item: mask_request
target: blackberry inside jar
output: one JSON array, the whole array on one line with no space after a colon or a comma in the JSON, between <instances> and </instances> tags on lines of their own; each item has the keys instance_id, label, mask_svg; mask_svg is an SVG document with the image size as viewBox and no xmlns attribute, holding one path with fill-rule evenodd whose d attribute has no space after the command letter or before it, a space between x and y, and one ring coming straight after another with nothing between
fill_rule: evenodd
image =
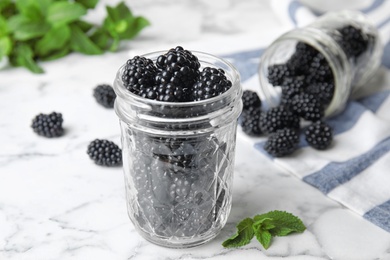
<instances>
[{"instance_id":1,"label":"blackberry inside jar","mask_svg":"<svg viewBox=\"0 0 390 260\"><path fill-rule=\"evenodd\" d=\"M263 98L265 107L272 107L280 105L289 107L303 119L311 121L315 121L325 116L332 116L342 111L351 93L357 91L360 87L364 87L368 80L372 77L379 66L382 50L378 33L375 27L370 24L361 13L349 11L327 13L306 27L293 30L279 37L266 51L261 58L259 72L261 89L260 94Z\"/></svg>"},{"instance_id":2,"label":"blackberry inside jar","mask_svg":"<svg viewBox=\"0 0 390 260\"><path fill-rule=\"evenodd\" d=\"M231 192L237 119L242 110L241 91L238 73L228 62L207 54L187 51L180 47L165 52L152 53L131 59L119 70L114 85L116 95L115 109L119 118L122 132L122 144L128 214L138 232L148 240L162 246L178 248L200 245L215 237L225 224L231 207Z\"/></svg>"}]
</instances>

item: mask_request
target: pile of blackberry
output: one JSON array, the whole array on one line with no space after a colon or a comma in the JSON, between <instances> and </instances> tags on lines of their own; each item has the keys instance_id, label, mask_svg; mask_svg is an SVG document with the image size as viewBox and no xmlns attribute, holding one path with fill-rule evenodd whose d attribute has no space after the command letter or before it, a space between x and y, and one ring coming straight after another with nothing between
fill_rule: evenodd
<instances>
[{"instance_id":1,"label":"pile of blackberry","mask_svg":"<svg viewBox=\"0 0 390 260\"><path fill-rule=\"evenodd\" d=\"M122 76L122 82L126 89L135 94L148 99L169 102L184 102L197 101L211 98L220 95L228 90L232 85L231 81L227 78L223 69L219 69L207 67L200 71L200 64L198 58L189 51L184 49L180 46L171 49L166 53L158 57L155 63L151 60L144 57L137 56L128 60L124 68Z\"/></svg>"}]
</instances>

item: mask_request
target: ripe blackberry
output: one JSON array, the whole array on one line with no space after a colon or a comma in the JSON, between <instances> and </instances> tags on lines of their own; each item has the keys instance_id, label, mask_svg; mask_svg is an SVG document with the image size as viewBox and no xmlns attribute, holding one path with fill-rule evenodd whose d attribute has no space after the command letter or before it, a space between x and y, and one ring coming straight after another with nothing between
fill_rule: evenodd
<instances>
[{"instance_id":1,"label":"ripe blackberry","mask_svg":"<svg viewBox=\"0 0 390 260\"><path fill-rule=\"evenodd\" d=\"M316 49L311 46L307 44L302 42L298 42L296 46L294 54L293 54L287 62L287 66L293 73L294 74L298 75L302 75L306 74L310 67L310 64L315 56L318 52Z\"/></svg>"},{"instance_id":2,"label":"ripe blackberry","mask_svg":"<svg viewBox=\"0 0 390 260\"><path fill-rule=\"evenodd\" d=\"M261 107L261 101L259 97L256 92L248 90L245 90L243 93L242 98L243 106L243 110L246 110L252 107L254 108L258 108Z\"/></svg>"},{"instance_id":3,"label":"ripe blackberry","mask_svg":"<svg viewBox=\"0 0 390 260\"><path fill-rule=\"evenodd\" d=\"M335 87L333 82L320 82L318 83L314 83L310 85L306 88L306 92L310 94L312 94L317 97L323 106L325 106L329 104L333 98L334 92Z\"/></svg>"},{"instance_id":4,"label":"ripe blackberry","mask_svg":"<svg viewBox=\"0 0 390 260\"><path fill-rule=\"evenodd\" d=\"M209 67L205 67L200 74L199 78L193 86L193 100L197 101L211 98L219 95L227 91L232 85L231 81L226 78L224 70Z\"/></svg>"},{"instance_id":5,"label":"ripe blackberry","mask_svg":"<svg viewBox=\"0 0 390 260\"><path fill-rule=\"evenodd\" d=\"M316 121L316 122L307 127L304 133L305 133L305 138L309 145L314 148L320 150L324 150L330 146L332 142L333 138L332 128L329 125L322 121Z\"/></svg>"},{"instance_id":6,"label":"ripe blackberry","mask_svg":"<svg viewBox=\"0 0 390 260\"><path fill-rule=\"evenodd\" d=\"M276 64L268 67L268 82L274 86L280 86L283 82L286 77L290 77L293 74L286 64Z\"/></svg>"},{"instance_id":7,"label":"ripe blackberry","mask_svg":"<svg viewBox=\"0 0 390 260\"><path fill-rule=\"evenodd\" d=\"M311 63L310 64L309 73L306 78L308 84L311 84L319 82L332 82L333 80L333 73L326 58L320 53L318 53L313 59Z\"/></svg>"},{"instance_id":8,"label":"ripe blackberry","mask_svg":"<svg viewBox=\"0 0 390 260\"><path fill-rule=\"evenodd\" d=\"M365 52L368 46L368 37L364 34L362 30L358 28L353 27L355 26L348 25L337 30L341 33L341 38L338 42L342 48L345 52L348 58L356 58L362 54L364 52Z\"/></svg>"},{"instance_id":9,"label":"ripe blackberry","mask_svg":"<svg viewBox=\"0 0 390 260\"><path fill-rule=\"evenodd\" d=\"M260 117L262 112L261 112L260 108L251 107L247 110L243 110L243 111L240 117L240 124L242 127L243 132L244 132L249 135L254 136L259 136L263 133L262 132L260 128Z\"/></svg>"},{"instance_id":10,"label":"ripe blackberry","mask_svg":"<svg viewBox=\"0 0 390 260\"><path fill-rule=\"evenodd\" d=\"M54 137L58 137L64 134L64 130L62 126L63 121L62 114L60 113L53 112L49 114L43 114L41 113L33 118L31 128L32 126L33 131L39 135L50 138Z\"/></svg>"},{"instance_id":11,"label":"ripe blackberry","mask_svg":"<svg viewBox=\"0 0 390 260\"><path fill-rule=\"evenodd\" d=\"M156 76L157 70L152 60L146 58L144 57L136 56L133 58L128 60L124 68L122 76L122 80L125 87L127 89L131 92L138 95L141 89L144 89L155 85L154 81Z\"/></svg>"},{"instance_id":12,"label":"ripe blackberry","mask_svg":"<svg viewBox=\"0 0 390 260\"><path fill-rule=\"evenodd\" d=\"M267 151L271 156L278 157L282 157L290 154L294 152L297 148L298 142L299 142L299 138L297 133L294 129L285 128L280 130L279 130L271 135L269 137L264 146L265 151Z\"/></svg>"},{"instance_id":13,"label":"ripe blackberry","mask_svg":"<svg viewBox=\"0 0 390 260\"><path fill-rule=\"evenodd\" d=\"M303 118L310 121L316 121L321 119L324 115L324 108L320 101L313 94L305 93L301 93L300 95L294 96L292 100L291 101L291 108L294 113Z\"/></svg>"},{"instance_id":14,"label":"ripe blackberry","mask_svg":"<svg viewBox=\"0 0 390 260\"><path fill-rule=\"evenodd\" d=\"M101 105L107 108L112 108L114 107L114 103L116 96L116 95L113 89L110 85L104 84L100 85L98 85L93 91L93 95L97 102Z\"/></svg>"},{"instance_id":15,"label":"ripe blackberry","mask_svg":"<svg viewBox=\"0 0 390 260\"><path fill-rule=\"evenodd\" d=\"M152 87L141 89L139 93L140 96L145 98L162 101L169 102L182 102L189 101L190 96L188 92L185 92L183 88L174 84L175 83L160 83L160 84Z\"/></svg>"},{"instance_id":16,"label":"ripe blackberry","mask_svg":"<svg viewBox=\"0 0 390 260\"><path fill-rule=\"evenodd\" d=\"M162 72L167 71L173 75L171 82L183 88L191 88L193 84L194 84L199 73L200 64L197 57L187 50L184 50L180 45L175 48L171 48L166 54L161 55L157 58L156 65ZM157 83L165 83L158 80L157 78Z\"/></svg>"},{"instance_id":17,"label":"ripe blackberry","mask_svg":"<svg viewBox=\"0 0 390 260\"><path fill-rule=\"evenodd\" d=\"M284 128L299 129L299 117L293 114L287 107L283 106L278 106L280 107L275 107L270 109L266 112L261 114L260 119L260 128L262 132L267 133L273 133L279 130Z\"/></svg>"},{"instance_id":18,"label":"ripe blackberry","mask_svg":"<svg viewBox=\"0 0 390 260\"><path fill-rule=\"evenodd\" d=\"M284 81L282 85L282 89L281 102L282 105L290 105L292 97L301 93L305 89L307 85L304 76L296 76L298 77L286 78Z\"/></svg>"},{"instance_id":19,"label":"ripe blackberry","mask_svg":"<svg viewBox=\"0 0 390 260\"><path fill-rule=\"evenodd\" d=\"M87 153L89 156L96 164L104 166L114 166L121 165L122 163L122 154L121 150L116 144L112 142L107 140L95 139L95 140L91 142L88 146Z\"/></svg>"}]
</instances>

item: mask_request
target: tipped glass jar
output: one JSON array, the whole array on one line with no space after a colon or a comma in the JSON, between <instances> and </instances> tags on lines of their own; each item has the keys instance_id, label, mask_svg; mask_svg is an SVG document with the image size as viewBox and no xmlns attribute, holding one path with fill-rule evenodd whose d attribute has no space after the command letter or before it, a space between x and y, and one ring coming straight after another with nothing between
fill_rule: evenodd
<instances>
[{"instance_id":1,"label":"tipped glass jar","mask_svg":"<svg viewBox=\"0 0 390 260\"><path fill-rule=\"evenodd\" d=\"M260 87L260 94L264 100L264 104L267 108L281 105L289 105L294 97L303 93L312 95L319 99L326 116L331 116L343 111L350 94L365 86L368 80L372 77L379 66L383 49L381 45L377 29L367 21L363 14L354 11L328 12L308 26L290 31L281 36L270 45L261 58L259 67Z\"/></svg>"},{"instance_id":2,"label":"tipped glass jar","mask_svg":"<svg viewBox=\"0 0 390 260\"><path fill-rule=\"evenodd\" d=\"M116 95L115 110L120 120L122 135L123 165L124 169L128 214L136 229L144 238L158 245L175 248L182 248L200 245L214 238L225 224L231 208L232 196L232 187L237 119L242 109L241 97L242 93L238 73L230 63L208 54L193 52L198 58L201 68L208 67L224 69L227 78L231 81L232 85L227 91L217 96L203 100L187 102L168 102L148 99L137 95L127 90L122 81L124 66L119 69L114 84ZM155 62L163 52L142 55Z\"/></svg>"}]
</instances>

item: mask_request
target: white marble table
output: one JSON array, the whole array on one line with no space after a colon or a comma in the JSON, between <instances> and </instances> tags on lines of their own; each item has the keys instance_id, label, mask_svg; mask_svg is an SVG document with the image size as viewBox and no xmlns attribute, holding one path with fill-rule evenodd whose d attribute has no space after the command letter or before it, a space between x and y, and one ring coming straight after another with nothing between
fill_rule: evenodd
<instances>
[{"instance_id":1,"label":"white marble table","mask_svg":"<svg viewBox=\"0 0 390 260\"><path fill-rule=\"evenodd\" d=\"M177 250L156 246L142 239L135 231L127 216L122 168L104 168L94 165L85 153L88 143L95 138L106 138L119 143L120 131L115 113L98 105L92 97L92 90L97 84L111 83L118 68L129 56L129 50L152 49L158 45L183 45L195 41L199 44L217 39L232 39L242 34L255 34L254 38L269 35L269 41L284 29L269 9L266 1L241 1L235 0L204 1L154 1L143 1L128 1L135 12L148 16L154 25L146 30L137 40L124 44L121 51L93 57L74 54L60 60L42 64L47 73L35 76L23 69L7 69L0 72L0 259L24 260L69 259L274 259L334 259L349 260L390 259L390 234L326 197L322 193L278 168L268 159L253 149L243 134L238 133L233 196L233 207L227 224L218 237L205 245L196 248ZM255 241L240 249L226 250L220 244L235 231L235 223L243 218L276 209L286 210L300 216L308 228L303 234L274 239L271 247L266 251ZM34 134L30 127L31 119L40 112L48 113L52 111L63 112L66 135L57 139L45 139ZM101 4L98 10L89 17L93 20L99 18L104 9ZM223 52L224 46L215 46L214 49ZM177 25L177 30L171 30L172 25Z\"/></svg>"}]
</instances>

